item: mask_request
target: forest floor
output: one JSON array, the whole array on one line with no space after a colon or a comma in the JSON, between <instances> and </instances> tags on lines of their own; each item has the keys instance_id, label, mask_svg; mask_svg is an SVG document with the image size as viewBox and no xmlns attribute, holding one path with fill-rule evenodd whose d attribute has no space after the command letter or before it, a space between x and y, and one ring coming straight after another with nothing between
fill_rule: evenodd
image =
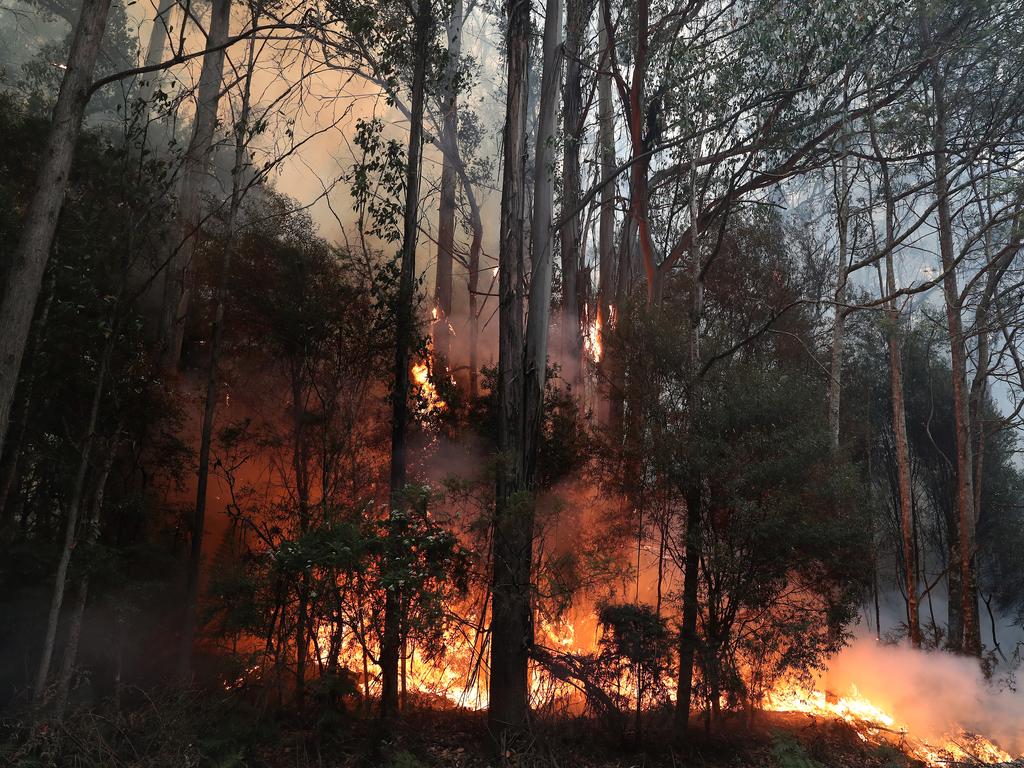
<instances>
[{"instance_id":1,"label":"forest floor","mask_svg":"<svg viewBox=\"0 0 1024 768\"><path fill-rule=\"evenodd\" d=\"M482 712L419 710L405 715L396 738L375 751L366 749L371 739L350 741L351 752L327 754L315 746L315 737L287 746L269 744L253 753L254 765L283 768L304 764L330 766L379 766L391 768L583 768L916 768L925 765L908 757L894 745L865 743L851 726L842 721L785 713L758 713L752 722L744 717L730 718L709 733L702 728L693 729L688 747L682 750L672 746L668 721L644 723L648 730L639 747L631 736L624 740L592 720L575 719L538 723L533 737L505 762L495 759Z\"/></svg>"},{"instance_id":2,"label":"forest floor","mask_svg":"<svg viewBox=\"0 0 1024 768\"><path fill-rule=\"evenodd\" d=\"M0 717L0 764L30 768L206 768L522 768L924 768L924 764L902 753L898 741L867 743L847 722L789 713L758 713L751 719L741 716L727 717L709 733L695 723L685 750L671 746L671 712L646 716L641 747L593 719L565 718L538 721L528 743L502 761L495 757L482 712L410 707L387 738L381 738L374 720L338 708L331 715L312 707L302 716L284 710L273 717L235 696L192 696L151 696L121 716L81 708L59 725Z\"/></svg>"}]
</instances>

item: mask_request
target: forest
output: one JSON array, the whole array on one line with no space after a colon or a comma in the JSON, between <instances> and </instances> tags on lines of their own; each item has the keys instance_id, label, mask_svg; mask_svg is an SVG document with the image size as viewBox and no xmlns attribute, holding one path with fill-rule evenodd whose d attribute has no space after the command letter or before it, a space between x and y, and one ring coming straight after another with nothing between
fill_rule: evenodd
<instances>
[{"instance_id":1,"label":"forest","mask_svg":"<svg viewBox=\"0 0 1024 768\"><path fill-rule=\"evenodd\" d=\"M1006 0L0 0L0 764L30 768L361 768L955 768L1024 764L1024 2Z\"/></svg>"}]
</instances>

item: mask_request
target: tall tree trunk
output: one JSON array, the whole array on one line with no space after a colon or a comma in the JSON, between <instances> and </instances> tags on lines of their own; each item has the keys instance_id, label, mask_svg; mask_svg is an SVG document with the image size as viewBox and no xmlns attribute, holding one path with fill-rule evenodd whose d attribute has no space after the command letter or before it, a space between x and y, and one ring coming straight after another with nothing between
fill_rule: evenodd
<instances>
[{"instance_id":1,"label":"tall tree trunk","mask_svg":"<svg viewBox=\"0 0 1024 768\"><path fill-rule=\"evenodd\" d=\"M984 460L986 450L985 407L989 370L991 364L992 304L1004 275L1013 262L1020 247L1024 229L1021 219L1021 205L1018 203L1017 214L1011 226L1010 243L998 252L993 252L991 210L981 215L981 224L985 229L983 240L986 260L985 284L977 304L974 321L974 332L977 337L977 360L968 395L968 410L973 463L971 469L973 480L973 512L976 523L981 519Z\"/></svg>"},{"instance_id":2,"label":"tall tree trunk","mask_svg":"<svg viewBox=\"0 0 1024 768\"><path fill-rule=\"evenodd\" d=\"M833 449L837 450L839 446L840 428L840 406L842 386L842 374L845 316L845 302L849 262L848 249L849 225L849 205L850 183L847 166L847 144L849 140L849 128L844 125L841 140L842 144L840 165L836 187L838 248L836 284L834 295L834 303L835 315L833 327L828 395L828 423Z\"/></svg>"},{"instance_id":3,"label":"tall tree trunk","mask_svg":"<svg viewBox=\"0 0 1024 768\"><path fill-rule=\"evenodd\" d=\"M956 512L959 544L958 563L960 574L960 594L950 600L959 599L962 619L962 640L950 636L950 645L972 655L981 655L981 643L977 594L976 553L976 528L970 418L967 394L965 337L963 333L958 279L955 271L956 263L948 177L947 122L945 83L941 62L933 57L930 70L933 101L932 148L935 178L934 183L937 206L939 247L944 276L943 285L951 352L954 426L956 439ZM925 46L931 45L927 19L922 15L921 21Z\"/></svg>"},{"instance_id":4,"label":"tall tree trunk","mask_svg":"<svg viewBox=\"0 0 1024 768\"><path fill-rule=\"evenodd\" d=\"M219 266L203 416L201 431L196 496L187 579L184 621L178 656L178 680L187 681L191 676L192 656L196 625L211 450L219 383L218 369L222 344L225 309L229 284L235 224L242 200L242 172L246 166L246 134L249 122L252 77L254 70L256 43L254 39L249 42L247 67L244 79L241 105L235 130L235 151L230 202L224 235L224 243ZM257 17L254 11L252 26L256 26Z\"/></svg>"},{"instance_id":5,"label":"tall tree trunk","mask_svg":"<svg viewBox=\"0 0 1024 768\"><path fill-rule=\"evenodd\" d=\"M533 210L531 233L531 270L523 377L524 386L524 418L523 465L527 491L533 489L543 414L543 393L545 389L552 289L554 233L552 226L553 218L556 126L561 86L561 0L547 0L543 48L543 67L534 169Z\"/></svg>"},{"instance_id":6,"label":"tall tree trunk","mask_svg":"<svg viewBox=\"0 0 1024 768\"><path fill-rule=\"evenodd\" d=\"M900 313L895 296L896 288L893 250L895 246L895 203L893 199L888 168L883 160L880 164L883 181L883 192L886 208L885 220L886 256L886 290L890 297L888 309L888 329L887 336L890 366L890 387L897 470L901 536L904 555L904 577L907 594L907 615L909 634L913 647L920 648L922 640L919 617L917 577L917 553L915 543L913 521L913 503L909 448L906 421L903 376L900 343Z\"/></svg>"},{"instance_id":7,"label":"tall tree trunk","mask_svg":"<svg viewBox=\"0 0 1024 768\"><path fill-rule=\"evenodd\" d=\"M562 284L562 298L560 323L562 335L562 364L571 381L578 385L582 380L583 322L581 295L583 288L581 276L582 261L581 246L582 214L577 212L581 194L580 164L579 155L583 136L585 116L582 95L582 53L583 39L592 6L589 0L566 0L565 74L563 92L563 146L560 245Z\"/></svg>"},{"instance_id":8,"label":"tall tree trunk","mask_svg":"<svg viewBox=\"0 0 1024 768\"><path fill-rule=\"evenodd\" d=\"M686 507L684 581L679 653L679 668L675 717L676 723L676 739L681 742L686 740L693 692L693 666L699 639L697 635L699 569L701 555L703 478L693 469L684 489ZM698 210L696 171L698 152L694 150L690 170L690 220L693 233L690 248L690 298L688 340L688 354L690 370L688 401L688 428L691 440L699 439L698 411L700 403L700 328L704 305L703 271L697 234Z\"/></svg>"},{"instance_id":9,"label":"tall tree trunk","mask_svg":"<svg viewBox=\"0 0 1024 768\"><path fill-rule=\"evenodd\" d=\"M306 410L305 405L305 389L303 379L304 358L291 361L291 382L293 406L293 469L298 505L299 535L304 535L309 529L310 492L308 444L305 433ZM309 630L307 618L310 587L310 573L308 568L303 568L299 578L297 611L295 632L296 654L295 701L299 709L303 708L305 697L305 669L308 652Z\"/></svg>"},{"instance_id":10,"label":"tall tree trunk","mask_svg":"<svg viewBox=\"0 0 1024 768\"><path fill-rule=\"evenodd\" d=\"M441 177L434 301L435 316L432 327L433 351L438 358L447 362L450 354L451 333L450 328L452 306L456 193L456 180L458 157L458 81L463 20L463 0L454 0L447 29L448 57L442 100L442 123L440 140L443 148Z\"/></svg>"},{"instance_id":11,"label":"tall tree trunk","mask_svg":"<svg viewBox=\"0 0 1024 768\"><path fill-rule=\"evenodd\" d=\"M469 369L470 395L474 400L479 394L479 347L480 319L479 298L478 294L483 232L480 210L471 188L467 193L467 200L470 204L472 236L469 254L468 268L469 340Z\"/></svg>"},{"instance_id":12,"label":"tall tree trunk","mask_svg":"<svg viewBox=\"0 0 1024 768\"><path fill-rule=\"evenodd\" d=\"M75 545L78 520L85 483L98 424L99 411L102 403L115 340L117 336L116 329L112 330L106 341L97 372L86 430L80 450L79 463L66 515L63 544L55 575L42 650L37 670L33 692L33 705L38 708L44 700L66 586L68 569Z\"/></svg>"},{"instance_id":13,"label":"tall tree trunk","mask_svg":"<svg viewBox=\"0 0 1024 768\"><path fill-rule=\"evenodd\" d=\"M54 715L56 720L61 720L65 711L70 691L70 685L77 657L85 608L87 603L89 586L89 574L85 573L78 584L75 604L72 612L66 645L64 651L54 706ZM113 465L119 443L120 428L112 441L97 478L91 513L87 521L83 540L87 547L94 545L97 540L99 532L99 524L107 481Z\"/></svg>"},{"instance_id":14,"label":"tall tree trunk","mask_svg":"<svg viewBox=\"0 0 1024 768\"><path fill-rule=\"evenodd\" d=\"M151 29L145 57L144 66L151 67L160 64L163 59L165 47L170 35L170 27L169 22L172 10L177 0L160 0L156 15ZM149 108L149 103L153 96L159 77L158 72L151 72L141 81L138 98Z\"/></svg>"},{"instance_id":15,"label":"tall tree trunk","mask_svg":"<svg viewBox=\"0 0 1024 768\"><path fill-rule=\"evenodd\" d=\"M392 399L392 434L390 464L390 502L389 519L395 519L393 514L403 503L403 494L407 473L407 440L410 356L414 331L413 306L418 215L428 44L433 11L430 0L418 0L415 19L414 68L406 178L406 196L404 214L396 330L396 350ZM385 600L385 612L380 655L382 681L381 719L386 725L397 715L399 704L399 659L401 654L402 596L394 589L388 589Z\"/></svg>"},{"instance_id":16,"label":"tall tree trunk","mask_svg":"<svg viewBox=\"0 0 1024 768\"><path fill-rule=\"evenodd\" d=\"M659 304L661 298L662 276L655 258L649 223L649 203L648 176L650 161L648 142L654 137L644 135L645 121L645 105L644 88L647 78L650 4L650 0L637 0L636 47L630 85L625 101L631 147L634 161L631 166L631 198L630 215L636 228L638 247L647 278L647 305Z\"/></svg>"},{"instance_id":17,"label":"tall tree trunk","mask_svg":"<svg viewBox=\"0 0 1024 768\"><path fill-rule=\"evenodd\" d=\"M231 0L213 0L209 30L198 86L196 110L190 143L183 160L181 184L177 202L177 210L168 242L169 251L165 256L163 302L161 314L161 366L166 371L176 371L180 359L186 318L189 308L193 278L193 257L201 224L201 195L208 168L215 131L223 77L224 45L229 35Z\"/></svg>"},{"instance_id":18,"label":"tall tree trunk","mask_svg":"<svg viewBox=\"0 0 1024 768\"><path fill-rule=\"evenodd\" d=\"M536 148L533 223L531 231L532 274L530 288L528 325L524 340L521 291L524 281L523 233L524 229L527 85L530 2L515 0L509 6L507 47L508 67L499 266L499 448L501 463L497 474L492 585L491 664L489 719L491 731L500 746L523 731L528 721L529 703L528 657L533 641L532 608L532 553L534 514L532 494L545 380L552 273L553 143L559 88L559 40L561 28L561 0L549 0L546 5L540 111Z\"/></svg>"},{"instance_id":19,"label":"tall tree trunk","mask_svg":"<svg viewBox=\"0 0 1024 768\"><path fill-rule=\"evenodd\" d=\"M73 156L80 133L94 68L109 10L110 0L84 0L72 39L67 67L64 73L33 194L23 221L19 241L12 257L0 308L0 408L0 454L3 449L16 388L32 322L68 182Z\"/></svg>"},{"instance_id":20,"label":"tall tree trunk","mask_svg":"<svg viewBox=\"0 0 1024 768\"><path fill-rule=\"evenodd\" d=\"M599 361L603 377L610 380L608 355L613 353L604 342L611 331L611 301L615 294L615 189L613 179L615 171L615 117L611 101L611 76L607 74L610 40L605 24L605 14L601 11L598 15L598 45L600 49L598 69L604 74L598 74L597 91L598 151L600 155L601 181L601 209L598 221L597 312L596 327L597 347L601 355ZM603 420L610 426L610 400ZM612 391L608 395L609 400L616 395ZM614 381L610 387L614 391Z\"/></svg>"}]
</instances>

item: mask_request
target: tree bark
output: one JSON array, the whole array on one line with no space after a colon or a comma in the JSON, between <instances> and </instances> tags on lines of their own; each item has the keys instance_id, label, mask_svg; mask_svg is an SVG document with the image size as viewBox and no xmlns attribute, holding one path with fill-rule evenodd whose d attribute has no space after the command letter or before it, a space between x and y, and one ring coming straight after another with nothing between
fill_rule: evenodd
<instances>
[{"instance_id":1,"label":"tree bark","mask_svg":"<svg viewBox=\"0 0 1024 768\"><path fill-rule=\"evenodd\" d=\"M160 0L150 33L144 64L147 67L153 67L161 63L170 32L168 21L177 0ZM155 91L159 76L158 72L150 72L141 80L138 99L145 104L147 109Z\"/></svg>"},{"instance_id":2,"label":"tree bark","mask_svg":"<svg viewBox=\"0 0 1024 768\"><path fill-rule=\"evenodd\" d=\"M219 265L203 416L201 431L196 495L187 579L183 630L179 648L177 673L179 681L186 682L191 677L192 657L196 624L212 440L219 386L219 364L223 335L224 317L229 285L235 223L242 200L242 172L246 165L246 133L249 121L252 77L254 72L256 40L249 40L248 59L243 88L241 106L236 127L234 165L232 171L232 191L224 235L224 244ZM254 13L253 24L255 28L256 18Z\"/></svg>"},{"instance_id":3,"label":"tree bark","mask_svg":"<svg viewBox=\"0 0 1024 768\"><path fill-rule=\"evenodd\" d=\"M956 513L959 544L957 565L960 572L959 596L950 595L950 602L958 598L962 620L962 638L949 637L951 647L977 657L982 652L977 595L976 552L976 528L970 418L966 387L966 354L954 249L953 228L948 177L947 122L945 82L941 64L937 58L932 58L930 70L933 101L932 130L932 151L935 177L934 184L937 205L939 250L944 274L943 287L951 352L954 424L956 440ZM922 15L921 23L926 47L931 43L927 19Z\"/></svg>"},{"instance_id":4,"label":"tree bark","mask_svg":"<svg viewBox=\"0 0 1024 768\"><path fill-rule=\"evenodd\" d=\"M607 347L606 339L612 331L611 314L612 300L615 296L615 264L614 243L615 211L614 206L615 188L612 180L615 173L615 129L611 87L611 75L606 72L598 72L598 136L601 178L598 248L598 295L596 305L596 336L600 357L599 362L603 376L614 387L610 374L609 357L615 352ZM607 69L610 57L608 49L610 44L608 31L605 26L605 13L598 13L599 37L599 70ZM610 401L604 415L604 422L611 427ZM611 391L609 401L615 395Z\"/></svg>"},{"instance_id":5,"label":"tree bark","mask_svg":"<svg viewBox=\"0 0 1024 768\"><path fill-rule=\"evenodd\" d=\"M447 29L448 59L442 98L442 123L440 140L443 146L434 299L436 315L433 319L432 332L433 349L436 357L447 364L450 353L451 334L450 325L452 307L456 192L456 170L458 147L458 84L463 18L463 0L454 0Z\"/></svg>"},{"instance_id":6,"label":"tree bark","mask_svg":"<svg viewBox=\"0 0 1024 768\"><path fill-rule=\"evenodd\" d=\"M410 355L414 330L413 308L419 196L428 45L433 11L430 0L418 0L416 11L414 51L415 65L413 78L409 141L406 172L406 196L404 214L396 330L396 350L392 399L392 434L390 464L390 501L389 518L393 518L398 507L402 505L407 473L407 441ZM387 589L380 657L382 678L381 721L387 725L397 716L399 705L399 663L401 652L402 600L396 589Z\"/></svg>"},{"instance_id":7,"label":"tree bark","mask_svg":"<svg viewBox=\"0 0 1024 768\"><path fill-rule=\"evenodd\" d=\"M909 448L906 421L903 376L900 343L900 315L896 298L890 298L888 310L888 329L887 336L890 365L890 387L897 470L901 534L904 557L904 577L907 595L907 615L909 636L913 647L920 648L922 641L920 625L917 580L917 553L915 545L913 518L913 503ZM894 267L895 225L895 208L887 164L881 160L880 165L883 181L883 192L886 207L885 222L886 254L886 289L891 297L897 292Z\"/></svg>"},{"instance_id":8,"label":"tree bark","mask_svg":"<svg viewBox=\"0 0 1024 768\"><path fill-rule=\"evenodd\" d=\"M108 337L99 363L85 435L83 439L73 489L66 516L63 544L55 575L42 650L33 691L33 705L38 708L44 701L66 585L68 569L75 545L78 520L82 497L98 423L99 412L104 393L116 335L116 328Z\"/></svg>"},{"instance_id":9,"label":"tree bark","mask_svg":"<svg viewBox=\"0 0 1024 768\"><path fill-rule=\"evenodd\" d=\"M560 323L562 335L562 363L567 377L578 386L582 381L583 321L581 294L583 283L581 276L582 261L581 246L582 213L564 216L564 213L577 211L581 194L579 155L583 137L585 116L582 98L582 45L591 6L589 0L566 0L565 74L563 92L563 136L562 193L561 207L563 216L560 232L562 287L562 299Z\"/></svg>"},{"instance_id":10,"label":"tree bark","mask_svg":"<svg viewBox=\"0 0 1024 768\"><path fill-rule=\"evenodd\" d=\"M699 607L698 596L702 534L702 516L703 478L692 468L684 490L686 507L684 580L679 652L679 668L675 717L677 742L686 741L693 691L693 664L698 645L697 622ZM691 239L690 252L690 297L688 354L690 370L690 383L688 397L688 427L691 440L699 439L698 411L700 404L700 326L704 305L703 270L696 231L698 215L696 172L696 160L698 152L694 150L690 170L690 219L694 235Z\"/></svg>"},{"instance_id":11,"label":"tree bark","mask_svg":"<svg viewBox=\"0 0 1024 768\"><path fill-rule=\"evenodd\" d=\"M493 738L504 747L527 727L529 708L529 652L533 643L532 584L534 508L532 499L542 416L550 313L552 266L553 152L559 89L561 14L561 0L547 0L545 18L542 80L536 149L531 243L532 265L527 329L523 336L521 287L524 283L523 236L524 227L527 82L530 3L523 0L513 0L509 7L507 48L508 70L499 264L499 446L501 461L497 475L495 513L489 721Z\"/></svg>"},{"instance_id":12,"label":"tree bark","mask_svg":"<svg viewBox=\"0 0 1024 768\"><path fill-rule=\"evenodd\" d=\"M848 251L850 182L848 176L846 146L849 139L849 130L845 126L841 135L842 154L836 188L838 248L836 285L834 296L834 307L835 313L832 338L828 398L828 421L833 450L839 449L844 334L845 316L845 301L849 262Z\"/></svg>"},{"instance_id":13,"label":"tree bark","mask_svg":"<svg viewBox=\"0 0 1024 768\"><path fill-rule=\"evenodd\" d=\"M68 183L74 153L80 132L93 72L109 10L110 0L84 0L72 40L67 67L64 73L32 197L23 221L19 242L12 258L0 307L0 407L0 453L4 445L13 401L35 309L40 293L44 274Z\"/></svg>"},{"instance_id":14,"label":"tree bark","mask_svg":"<svg viewBox=\"0 0 1024 768\"><path fill-rule=\"evenodd\" d=\"M54 718L59 721L63 718L69 696L71 680L76 662L89 587L89 574L85 573L79 583L59 675L54 710ZM83 539L87 547L94 545L99 536L99 524L107 481L115 459L118 446L118 435L114 436L97 479L91 513Z\"/></svg>"},{"instance_id":15,"label":"tree bark","mask_svg":"<svg viewBox=\"0 0 1024 768\"><path fill-rule=\"evenodd\" d=\"M180 360L186 319L189 310L193 279L192 261L201 224L201 195L208 168L216 127L222 85L225 54L224 44L228 38L230 23L231 0L213 0L209 31L206 42L208 50L204 56L198 85L196 111L190 142L183 160L181 185L178 193L177 210L168 240L170 250L165 256L166 264L159 265L164 269L163 302L161 316L161 366L165 372L176 371Z\"/></svg>"}]
</instances>

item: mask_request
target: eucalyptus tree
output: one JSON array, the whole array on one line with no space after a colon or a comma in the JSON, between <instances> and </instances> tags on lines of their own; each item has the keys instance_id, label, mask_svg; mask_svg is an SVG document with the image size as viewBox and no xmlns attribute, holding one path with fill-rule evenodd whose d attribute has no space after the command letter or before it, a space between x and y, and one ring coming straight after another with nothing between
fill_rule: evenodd
<instances>
[{"instance_id":1,"label":"eucalyptus tree","mask_svg":"<svg viewBox=\"0 0 1024 768\"><path fill-rule=\"evenodd\" d=\"M68 59L54 111L46 149L7 278L0 307L0 326L5 330L0 339L0 450L2 450L9 425L11 409L33 318L40 293L44 274L68 183L68 179L90 92L91 79L99 52L111 0L84 0L76 23Z\"/></svg>"},{"instance_id":2,"label":"eucalyptus tree","mask_svg":"<svg viewBox=\"0 0 1024 768\"><path fill-rule=\"evenodd\" d=\"M209 26L196 95L196 107L191 136L183 161L177 203L177 214L164 251L161 255L166 264L163 268L163 292L160 320L161 362L165 371L175 371L180 361L185 323L193 290L193 256L200 228L202 193L214 140L221 95L226 44L228 43L232 0L213 0Z\"/></svg>"},{"instance_id":3,"label":"eucalyptus tree","mask_svg":"<svg viewBox=\"0 0 1024 768\"><path fill-rule=\"evenodd\" d=\"M448 52L441 97L441 129L440 142L443 148L437 235L437 252L434 294L433 349L442 361L449 358L451 335L449 329L452 311L456 200L456 171L458 147L458 100L463 28L465 17L463 0L453 0L446 32Z\"/></svg>"},{"instance_id":4,"label":"eucalyptus tree","mask_svg":"<svg viewBox=\"0 0 1024 768\"><path fill-rule=\"evenodd\" d=\"M234 124L234 160L231 172L231 191L219 261L204 403L200 434L196 494L189 554L183 627L178 650L177 673L179 680L187 681L190 677L203 550L204 530L214 424L220 379L218 368L222 349L224 325L236 225L247 188L247 175L251 175L249 145L258 132L258 122L252 120L252 85L257 59L257 40L253 37L248 41L245 68L242 77L237 115ZM249 7L252 26L257 26L261 10L259 2Z\"/></svg>"},{"instance_id":5,"label":"eucalyptus tree","mask_svg":"<svg viewBox=\"0 0 1024 768\"><path fill-rule=\"evenodd\" d=\"M529 703L528 662L533 639L532 616L532 582L534 526L534 498L546 377L553 262L553 154L561 76L560 47L562 17L560 0L548 0L545 6L540 105L535 150L533 200L530 249L531 265L526 323L524 330L525 245L528 66L531 2L517 2L509 6L506 35L507 75L499 268L498 460L493 540L491 647L489 722L499 743L522 734L528 721Z\"/></svg>"},{"instance_id":6,"label":"eucalyptus tree","mask_svg":"<svg viewBox=\"0 0 1024 768\"><path fill-rule=\"evenodd\" d=\"M918 649L922 643L918 598L918 566L917 549L914 532L911 463L907 430L901 339L902 314L896 294L895 249L897 220L895 195L890 164L881 146L874 118L870 116L868 121L871 143L879 170L880 190L884 207L884 228L885 278L883 282L881 266L878 266L880 294L889 296L887 308L887 341L889 357L889 379L892 415L901 537L903 553L903 569L907 600L907 620L910 639L913 646Z\"/></svg>"},{"instance_id":7,"label":"eucalyptus tree","mask_svg":"<svg viewBox=\"0 0 1024 768\"><path fill-rule=\"evenodd\" d=\"M582 381L582 366L584 309L587 304L582 247L583 212L580 208L581 186L580 154L586 130L586 122L591 99L584 87L584 63L586 32L596 4L593 0L568 0L566 4L566 35L564 43L565 73L563 84L562 135L562 183L560 229L561 293L561 348L564 364L570 367L574 381ZM589 93L593 92L592 82Z\"/></svg>"}]
</instances>

